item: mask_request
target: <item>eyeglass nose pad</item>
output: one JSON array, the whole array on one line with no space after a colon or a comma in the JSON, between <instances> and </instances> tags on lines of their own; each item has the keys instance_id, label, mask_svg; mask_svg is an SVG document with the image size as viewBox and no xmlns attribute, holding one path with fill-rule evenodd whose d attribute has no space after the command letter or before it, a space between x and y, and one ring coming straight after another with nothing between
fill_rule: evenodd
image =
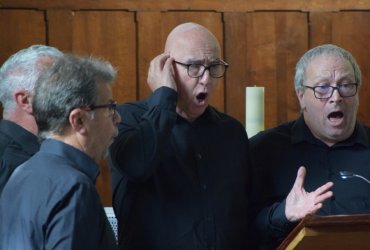
<instances>
[{"instance_id":1,"label":"eyeglass nose pad","mask_svg":"<svg viewBox=\"0 0 370 250\"><path fill-rule=\"evenodd\" d=\"M341 96L340 89L337 85L336 87L333 87L333 92L336 92ZM333 93L333 94L334 94L335 93Z\"/></svg>"},{"instance_id":2,"label":"eyeglass nose pad","mask_svg":"<svg viewBox=\"0 0 370 250\"><path fill-rule=\"evenodd\" d=\"M206 68L203 73L199 78L201 79L201 82L208 83L208 80L212 78L210 69L208 68ZM202 81L205 80L207 81Z\"/></svg>"},{"instance_id":3,"label":"eyeglass nose pad","mask_svg":"<svg viewBox=\"0 0 370 250\"><path fill-rule=\"evenodd\" d=\"M339 87L335 86L337 87L332 87L332 94L330 98L337 98L342 99L343 97L341 93L340 94L340 90Z\"/></svg>"}]
</instances>

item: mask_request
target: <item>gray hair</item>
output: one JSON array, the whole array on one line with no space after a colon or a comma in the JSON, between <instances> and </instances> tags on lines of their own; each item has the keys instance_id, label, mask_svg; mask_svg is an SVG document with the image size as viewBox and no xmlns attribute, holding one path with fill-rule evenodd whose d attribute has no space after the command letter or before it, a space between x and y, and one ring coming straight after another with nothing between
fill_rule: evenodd
<instances>
[{"instance_id":1,"label":"gray hair","mask_svg":"<svg viewBox=\"0 0 370 250\"><path fill-rule=\"evenodd\" d=\"M12 55L2 66L0 70L0 101L2 104L5 114L11 113L15 106L13 95L16 90L24 90L33 93L34 91L35 84L40 73L47 64L43 63L40 59L44 57L55 58L61 57L64 54L56 48L43 45L33 45L33 46L23 49Z\"/></svg>"},{"instance_id":2,"label":"gray hair","mask_svg":"<svg viewBox=\"0 0 370 250\"><path fill-rule=\"evenodd\" d=\"M39 137L42 139L49 137L51 133L57 134L61 134L65 128L69 126L69 114L74 108L81 107L87 107L91 105L95 105L98 97L98 84L107 84L112 85L116 77L116 71L110 63L90 57L82 57L71 55L67 55L55 61L53 66L43 71L40 76L39 80L35 89L35 93L33 103L33 111L39 131Z\"/></svg>"},{"instance_id":3,"label":"gray hair","mask_svg":"<svg viewBox=\"0 0 370 250\"><path fill-rule=\"evenodd\" d=\"M308 65L312 60L312 59L316 57L324 54L329 55L334 55L347 60L352 66L354 71L355 81L360 87L362 82L361 71L355 59L352 54L344 49L332 44L326 44L311 49L308 51L301 57L296 66L295 79L294 77L295 90L301 90L306 80L305 72Z\"/></svg>"}]
</instances>

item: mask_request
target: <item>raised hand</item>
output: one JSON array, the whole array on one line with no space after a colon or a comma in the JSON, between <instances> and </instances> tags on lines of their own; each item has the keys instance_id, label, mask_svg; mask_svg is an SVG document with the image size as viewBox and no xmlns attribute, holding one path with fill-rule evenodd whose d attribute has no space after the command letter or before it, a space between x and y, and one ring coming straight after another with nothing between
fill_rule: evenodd
<instances>
[{"instance_id":1,"label":"raised hand","mask_svg":"<svg viewBox=\"0 0 370 250\"><path fill-rule=\"evenodd\" d=\"M151 61L149 69L147 81L149 86L152 91L153 92L160 87L164 86L169 87L177 91L177 88L176 83L174 79L173 60L174 59L169 56L169 54L160 54Z\"/></svg>"},{"instance_id":2,"label":"raised hand","mask_svg":"<svg viewBox=\"0 0 370 250\"><path fill-rule=\"evenodd\" d=\"M301 166L298 171L296 179L292 189L291 190L286 199L285 215L289 221L294 222L299 220L303 218L308 214L314 214L322 207L322 203L329 198L333 196L333 192L329 190L333 185L333 182L328 182L314 191L312 192L307 192L304 188L304 182L306 174L306 170L305 167Z\"/></svg>"}]
</instances>

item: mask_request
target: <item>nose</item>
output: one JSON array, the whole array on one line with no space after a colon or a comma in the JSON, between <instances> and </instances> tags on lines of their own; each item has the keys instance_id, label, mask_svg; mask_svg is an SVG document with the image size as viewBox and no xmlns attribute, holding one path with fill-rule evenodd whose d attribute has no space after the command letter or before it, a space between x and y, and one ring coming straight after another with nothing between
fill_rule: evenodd
<instances>
[{"instance_id":1,"label":"nose","mask_svg":"<svg viewBox=\"0 0 370 250\"><path fill-rule=\"evenodd\" d=\"M210 74L210 70L208 69L206 69L203 74L199 79L200 80L200 84L205 85L207 85L210 81L212 78Z\"/></svg>"},{"instance_id":2,"label":"nose","mask_svg":"<svg viewBox=\"0 0 370 250\"><path fill-rule=\"evenodd\" d=\"M340 94L338 89L335 89L334 88L333 93L330 99L331 102L341 102L343 98Z\"/></svg>"},{"instance_id":3,"label":"nose","mask_svg":"<svg viewBox=\"0 0 370 250\"><path fill-rule=\"evenodd\" d=\"M115 126L116 126L121 122L121 118L120 114L116 111L115 112L113 115L113 121Z\"/></svg>"}]
</instances>

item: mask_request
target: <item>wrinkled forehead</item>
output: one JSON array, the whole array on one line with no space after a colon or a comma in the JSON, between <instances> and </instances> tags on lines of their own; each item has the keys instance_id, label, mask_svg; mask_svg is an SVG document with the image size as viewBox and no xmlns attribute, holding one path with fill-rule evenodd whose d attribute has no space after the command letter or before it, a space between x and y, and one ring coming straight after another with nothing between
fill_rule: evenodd
<instances>
[{"instance_id":1,"label":"wrinkled forehead","mask_svg":"<svg viewBox=\"0 0 370 250\"><path fill-rule=\"evenodd\" d=\"M347 59L335 54L323 54L315 57L308 63L306 70L306 77L310 77L321 76L333 77L337 76L354 77L354 70L351 64Z\"/></svg>"}]
</instances>

